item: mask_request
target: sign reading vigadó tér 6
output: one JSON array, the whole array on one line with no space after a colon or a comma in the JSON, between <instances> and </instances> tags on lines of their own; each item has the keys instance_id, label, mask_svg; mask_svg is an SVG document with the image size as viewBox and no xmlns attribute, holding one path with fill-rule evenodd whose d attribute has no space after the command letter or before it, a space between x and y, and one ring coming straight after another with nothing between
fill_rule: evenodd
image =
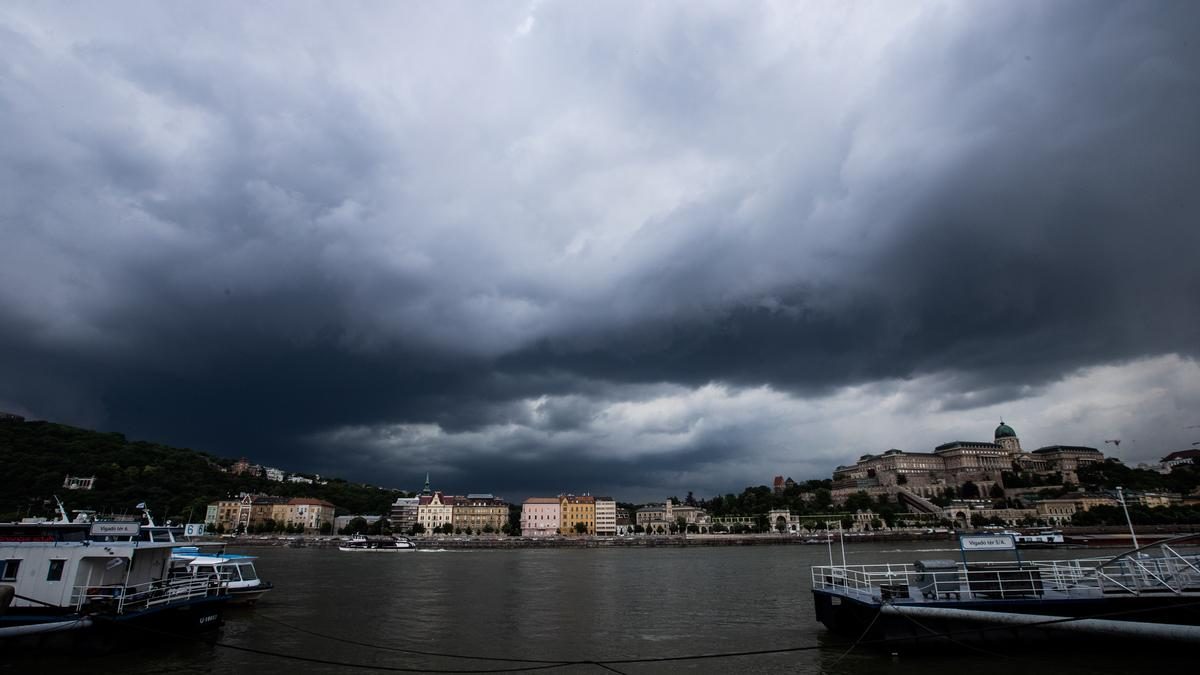
<instances>
[{"instance_id":1,"label":"sign reading vigad\u00f3 t\u00e9r 6","mask_svg":"<svg viewBox=\"0 0 1200 675\"><path fill-rule=\"evenodd\" d=\"M964 535L959 537L960 547L963 550L985 551L996 550L1013 550L1017 547L1013 536L1009 534L998 534L996 535Z\"/></svg>"},{"instance_id":2,"label":"sign reading vigad\u00f3 t\u00e9r 6","mask_svg":"<svg viewBox=\"0 0 1200 675\"><path fill-rule=\"evenodd\" d=\"M122 536L134 536L139 534L140 528L140 523L136 522L121 522L111 521L109 522L96 522L92 523L90 533L94 536L99 535Z\"/></svg>"}]
</instances>

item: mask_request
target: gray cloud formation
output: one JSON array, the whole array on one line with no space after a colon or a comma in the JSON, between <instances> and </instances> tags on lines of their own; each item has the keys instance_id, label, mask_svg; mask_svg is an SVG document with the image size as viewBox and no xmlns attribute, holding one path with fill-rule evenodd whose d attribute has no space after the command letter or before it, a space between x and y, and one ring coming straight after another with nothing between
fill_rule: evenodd
<instances>
[{"instance_id":1,"label":"gray cloud formation","mask_svg":"<svg viewBox=\"0 0 1200 675\"><path fill-rule=\"evenodd\" d=\"M1183 2L872 6L577 5L558 3L326 8L11 5L0 11L0 204L0 404L42 416L286 464L409 482L435 463L462 489L607 489L615 491L740 488L733 482L787 463L818 472L874 448L830 428L821 449L802 442L820 420L771 397L780 421L737 412L737 401L762 389L819 409L854 392L876 403L888 388L925 388L932 405L913 412L951 426L997 404L1016 408L1088 367L1175 354L1190 368L1200 341L1197 204L1200 181L1200 49L1193 35L1200 11ZM667 399L701 412L691 435L641 425L621 443L646 450L621 457L602 416L623 404L663 411ZM423 444L391 432L434 428ZM709 383L732 388L701 407Z\"/></svg>"}]
</instances>

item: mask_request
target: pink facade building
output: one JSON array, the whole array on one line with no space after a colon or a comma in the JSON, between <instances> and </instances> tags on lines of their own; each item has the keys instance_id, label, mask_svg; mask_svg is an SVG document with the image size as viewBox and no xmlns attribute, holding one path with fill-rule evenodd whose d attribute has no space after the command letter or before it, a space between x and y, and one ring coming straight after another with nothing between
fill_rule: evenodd
<instances>
[{"instance_id":1,"label":"pink facade building","mask_svg":"<svg viewBox=\"0 0 1200 675\"><path fill-rule=\"evenodd\" d=\"M555 498L535 498L526 499L522 504L521 527L523 536L532 537L545 537L557 535L560 526L561 516L561 509L560 502Z\"/></svg>"}]
</instances>

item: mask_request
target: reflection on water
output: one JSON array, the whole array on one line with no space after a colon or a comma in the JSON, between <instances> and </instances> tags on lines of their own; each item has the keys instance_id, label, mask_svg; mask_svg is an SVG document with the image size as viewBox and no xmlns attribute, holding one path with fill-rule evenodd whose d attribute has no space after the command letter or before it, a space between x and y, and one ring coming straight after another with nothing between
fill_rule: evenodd
<instances>
[{"instance_id":1,"label":"reflection on water","mask_svg":"<svg viewBox=\"0 0 1200 675\"><path fill-rule=\"evenodd\" d=\"M731 548L478 551L357 555L334 550L258 548L260 574L277 585L255 609L229 611L217 645L189 642L100 657L0 657L0 673L53 672L187 673L370 672L362 669L285 660L231 649L241 647L359 665L426 670L471 670L516 667L512 663L464 660L407 653L401 650L514 659L583 660L644 658L806 647L806 651L722 659L618 665L624 673L684 672L958 674L1031 672L1083 673L1120 668L1139 673L1146 662L1135 655L1021 654L1019 648L1002 653L891 655L859 648L842 658L849 646L814 622L808 567L828 563L831 551L824 546L762 546ZM844 550L849 563L902 563L929 557L957 557L958 549L922 542L911 545L852 544ZM608 673L596 666L579 665L544 671L555 673ZM831 555L840 563L842 550L834 545ZM343 640L315 637L288 626ZM1073 557L1096 556L1096 551L1078 551Z\"/></svg>"}]
</instances>

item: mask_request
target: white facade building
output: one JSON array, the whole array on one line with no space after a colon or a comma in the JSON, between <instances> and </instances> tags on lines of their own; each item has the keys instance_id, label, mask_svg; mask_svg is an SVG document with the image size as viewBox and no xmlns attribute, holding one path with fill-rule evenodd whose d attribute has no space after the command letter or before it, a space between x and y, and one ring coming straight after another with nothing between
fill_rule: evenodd
<instances>
[{"instance_id":1,"label":"white facade building","mask_svg":"<svg viewBox=\"0 0 1200 675\"><path fill-rule=\"evenodd\" d=\"M439 490L431 495L420 495L417 513L417 522L424 527L426 533L431 533L437 528L453 523L453 511L456 498L452 496L445 496Z\"/></svg>"},{"instance_id":2,"label":"white facade building","mask_svg":"<svg viewBox=\"0 0 1200 675\"><path fill-rule=\"evenodd\" d=\"M617 509L615 500L608 498L597 498L595 502L595 532L597 536L617 536Z\"/></svg>"}]
</instances>

